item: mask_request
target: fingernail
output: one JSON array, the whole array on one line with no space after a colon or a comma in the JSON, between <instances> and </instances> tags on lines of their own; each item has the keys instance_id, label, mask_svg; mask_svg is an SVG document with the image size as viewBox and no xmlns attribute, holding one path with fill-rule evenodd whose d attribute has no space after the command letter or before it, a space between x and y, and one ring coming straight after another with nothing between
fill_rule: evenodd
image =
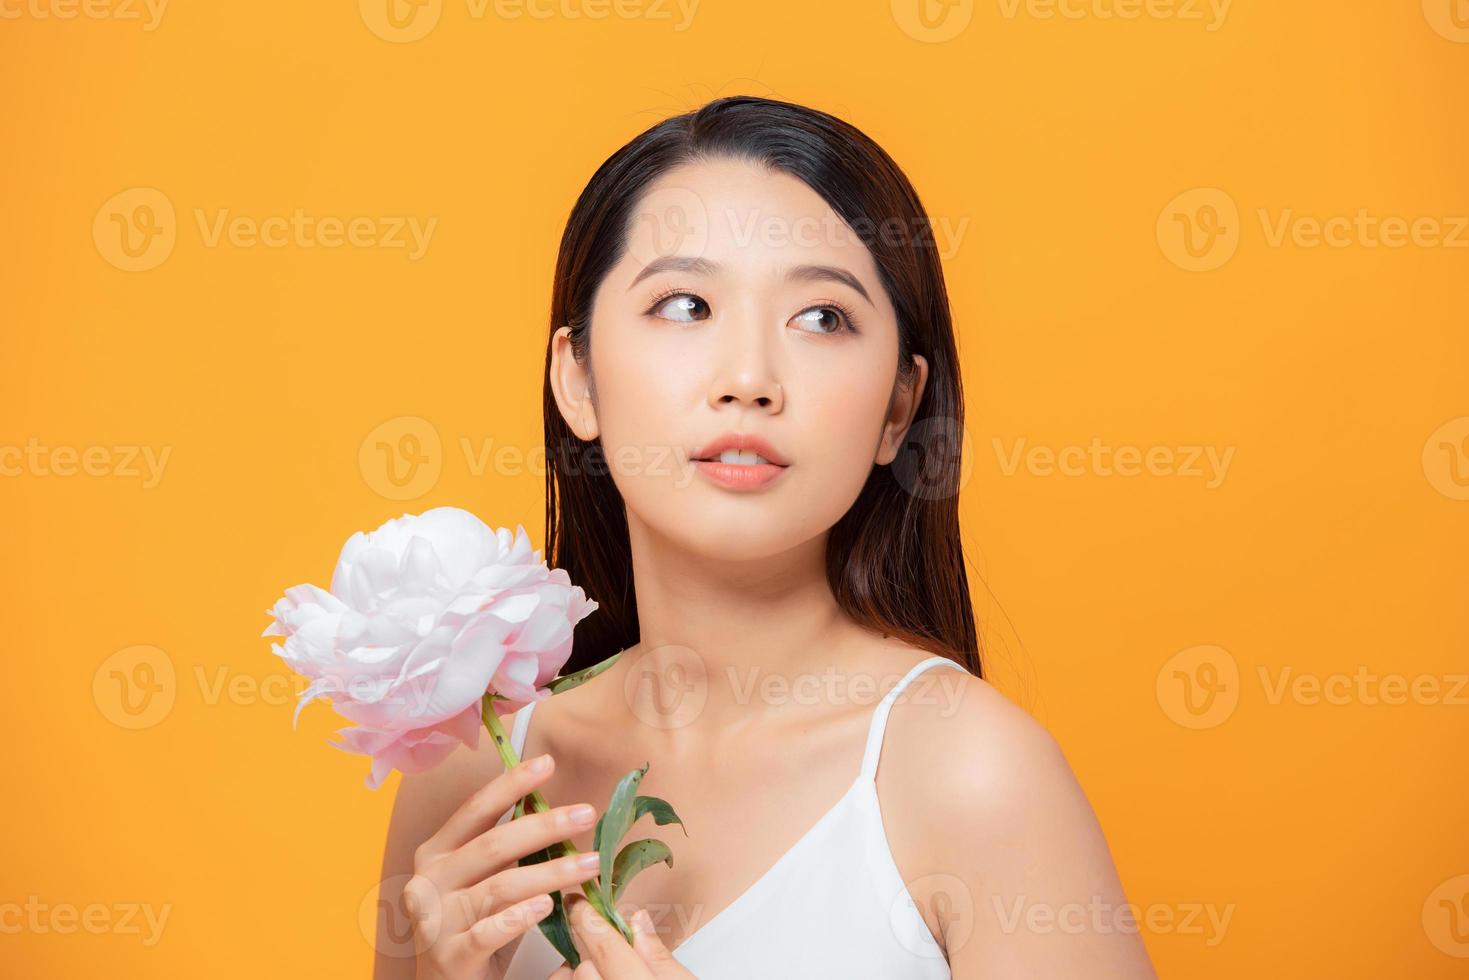
<instances>
[{"instance_id":1,"label":"fingernail","mask_svg":"<svg viewBox=\"0 0 1469 980\"><path fill-rule=\"evenodd\" d=\"M576 860L576 864L579 868L587 870L593 870L600 867L600 856L598 852L590 852L579 855Z\"/></svg>"},{"instance_id":2,"label":"fingernail","mask_svg":"<svg viewBox=\"0 0 1469 980\"><path fill-rule=\"evenodd\" d=\"M641 909L634 915L634 923L635 927L638 931L647 935L652 935L654 930L649 913L645 909Z\"/></svg>"},{"instance_id":3,"label":"fingernail","mask_svg":"<svg viewBox=\"0 0 1469 980\"><path fill-rule=\"evenodd\" d=\"M582 804L572 808L570 812L570 817L573 822L579 824L583 824L591 822L595 815L595 808L588 804Z\"/></svg>"},{"instance_id":4,"label":"fingernail","mask_svg":"<svg viewBox=\"0 0 1469 980\"><path fill-rule=\"evenodd\" d=\"M528 772L539 773L546 771L550 764L550 759L549 754L543 754L529 761L526 766Z\"/></svg>"}]
</instances>

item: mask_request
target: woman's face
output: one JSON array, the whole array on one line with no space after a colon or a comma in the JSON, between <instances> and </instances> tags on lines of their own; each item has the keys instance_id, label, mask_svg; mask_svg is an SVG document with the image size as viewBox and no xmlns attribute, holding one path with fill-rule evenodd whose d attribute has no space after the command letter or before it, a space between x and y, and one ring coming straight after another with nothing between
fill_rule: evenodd
<instances>
[{"instance_id":1,"label":"woman's face","mask_svg":"<svg viewBox=\"0 0 1469 980\"><path fill-rule=\"evenodd\" d=\"M866 246L817 193L797 179L744 161L714 160L673 169L650 187L637 208L624 254L597 289L591 320L589 366L575 363L564 326L553 344L552 381L561 411L579 437L600 438L613 479L627 505L628 519L711 559L742 560L775 556L832 528L854 502L874 465L890 463L922 396L928 365L918 356L918 372L910 390L897 387L898 337L895 313ZM695 462L715 439L726 434L759 436L786 466L736 470L735 465Z\"/></svg>"}]
</instances>

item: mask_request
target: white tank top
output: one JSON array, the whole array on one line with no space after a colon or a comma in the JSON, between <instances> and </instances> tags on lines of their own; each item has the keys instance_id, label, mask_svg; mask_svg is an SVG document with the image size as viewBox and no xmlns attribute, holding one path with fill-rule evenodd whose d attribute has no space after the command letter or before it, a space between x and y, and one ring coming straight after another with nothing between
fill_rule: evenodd
<instances>
[{"instance_id":1,"label":"white tank top","mask_svg":"<svg viewBox=\"0 0 1469 980\"><path fill-rule=\"evenodd\" d=\"M686 938L673 950L673 957L701 980L798 977L808 980L858 980L950 980L950 968L900 875L883 829L875 778L886 722L893 701L915 676L939 664L965 671L963 666L937 654L914 665L880 701L872 716L860 772L842 797L750 887ZM545 980L562 962L562 957L535 927L520 941L505 980ZM510 741L520 756L531 713L538 702L531 702L514 714ZM502 816L496 825L507 821L513 809Z\"/></svg>"}]
</instances>

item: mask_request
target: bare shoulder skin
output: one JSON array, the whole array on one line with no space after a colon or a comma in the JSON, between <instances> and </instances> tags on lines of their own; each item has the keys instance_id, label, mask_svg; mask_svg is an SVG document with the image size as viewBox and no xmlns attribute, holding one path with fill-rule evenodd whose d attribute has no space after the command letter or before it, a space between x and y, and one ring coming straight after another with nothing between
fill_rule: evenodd
<instances>
[{"instance_id":1,"label":"bare shoulder skin","mask_svg":"<svg viewBox=\"0 0 1469 980\"><path fill-rule=\"evenodd\" d=\"M1118 926L1115 913L1128 903L1099 822L1056 741L1037 721L982 679L939 666L919 677L893 707L878 783L887 833L901 872L939 945L946 950L954 976L1077 976L1142 980L1156 977L1137 929Z\"/></svg>"}]
</instances>

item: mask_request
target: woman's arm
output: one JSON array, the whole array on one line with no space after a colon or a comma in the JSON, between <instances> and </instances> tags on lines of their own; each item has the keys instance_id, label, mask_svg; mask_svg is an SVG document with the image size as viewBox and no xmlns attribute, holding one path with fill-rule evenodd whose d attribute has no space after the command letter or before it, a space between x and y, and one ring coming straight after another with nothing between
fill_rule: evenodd
<instances>
[{"instance_id":1,"label":"woman's arm","mask_svg":"<svg viewBox=\"0 0 1469 980\"><path fill-rule=\"evenodd\" d=\"M984 977L1073 977L1157 980L1097 819L1054 738L1037 722L984 681L971 676L928 684L931 701L894 706L905 715L896 799L929 801L922 813L898 818L916 827L921 819L928 832L922 864L933 871L934 894L914 896L940 914L940 929L955 980Z\"/></svg>"}]
</instances>

